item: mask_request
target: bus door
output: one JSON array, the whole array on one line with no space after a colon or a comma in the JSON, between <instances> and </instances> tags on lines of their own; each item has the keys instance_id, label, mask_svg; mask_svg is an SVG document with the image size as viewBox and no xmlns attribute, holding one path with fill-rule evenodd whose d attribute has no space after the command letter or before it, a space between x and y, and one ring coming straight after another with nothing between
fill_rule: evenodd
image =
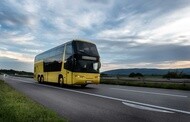
<instances>
[{"instance_id":1,"label":"bus door","mask_svg":"<svg viewBox=\"0 0 190 122\"><path fill-rule=\"evenodd\" d=\"M72 84L72 72L68 70L66 70L66 83L68 84Z\"/></svg>"},{"instance_id":2,"label":"bus door","mask_svg":"<svg viewBox=\"0 0 190 122\"><path fill-rule=\"evenodd\" d=\"M44 72L44 81L49 81L48 76L48 72Z\"/></svg>"}]
</instances>

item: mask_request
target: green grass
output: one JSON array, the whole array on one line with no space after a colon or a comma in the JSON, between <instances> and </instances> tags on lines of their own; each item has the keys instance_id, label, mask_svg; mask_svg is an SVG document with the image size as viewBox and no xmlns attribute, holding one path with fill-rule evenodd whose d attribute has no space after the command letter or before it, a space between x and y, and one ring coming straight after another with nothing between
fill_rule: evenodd
<instances>
[{"instance_id":1,"label":"green grass","mask_svg":"<svg viewBox=\"0 0 190 122\"><path fill-rule=\"evenodd\" d=\"M24 96L12 88L2 81L0 79L0 122L13 122L11 121L18 122L44 122L42 121L49 122L64 122L65 120L57 115L56 113L49 109L35 102Z\"/></svg>"},{"instance_id":2,"label":"green grass","mask_svg":"<svg viewBox=\"0 0 190 122\"><path fill-rule=\"evenodd\" d=\"M107 84L120 85L135 86L144 87L159 88L171 89L186 90L190 90L190 83L178 83L162 82L154 82L150 81L152 82L148 81L147 82L139 81L133 81L125 80L109 79L101 79L100 83Z\"/></svg>"}]
</instances>

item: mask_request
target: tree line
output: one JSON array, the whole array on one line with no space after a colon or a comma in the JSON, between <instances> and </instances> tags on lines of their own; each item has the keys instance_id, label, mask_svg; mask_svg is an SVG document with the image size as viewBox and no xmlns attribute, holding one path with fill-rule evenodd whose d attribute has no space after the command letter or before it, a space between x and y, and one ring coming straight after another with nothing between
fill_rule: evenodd
<instances>
[{"instance_id":1,"label":"tree line","mask_svg":"<svg viewBox=\"0 0 190 122\"><path fill-rule=\"evenodd\" d=\"M164 78L171 79L169 78L180 79L185 78L186 79L190 79L190 75L182 72L183 71L180 72L176 70L177 71L167 71L169 72L162 76ZM114 75L110 75L102 73L101 76L105 77L104 76L106 77L107 75L108 77L111 76L127 76L133 78L142 78L145 76L141 73L135 73L133 72L128 75L118 75L120 74Z\"/></svg>"},{"instance_id":2,"label":"tree line","mask_svg":"<svg viewBox=\"0 0 190 122\"><path fill-rule=\"evenodd\" d=\"M174 78L180 78L178 79L182 78L186 78L189 79L190 77L190 75L189 75L185 73L184 74L182 70L181 72L176 71L170 72L170 70L167 74L163 75L163 78L169 78L167 79Z\"/></svg>"},{"instance_id":3,"label":"tree line","mask_svg":"<svg viewBox=\"0 0 190 122\"><path fill-rule=\"evenodd\" d=\"M34 74L31 72L22 71L18 71L11 69L10 70L4 69L0 69L0 74L4 74L13 75L30 75L30 76Z\"/></svg>"}]
</instances>

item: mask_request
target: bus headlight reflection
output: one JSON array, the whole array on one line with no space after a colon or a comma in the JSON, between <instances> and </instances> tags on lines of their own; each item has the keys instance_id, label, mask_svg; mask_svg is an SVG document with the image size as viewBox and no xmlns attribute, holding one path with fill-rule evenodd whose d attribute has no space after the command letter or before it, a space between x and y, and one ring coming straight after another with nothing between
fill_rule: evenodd
<instances>
[{"instance_id":1,"label":"bus headlight reflection","mask_svg":"<svg viewBox=\"0 0 190 122\"><path fill-rule=\"evenodd\" d=\"M84 76L79 75L75 75L76 78L84 78Z\"/></svg>"}]
</instances>

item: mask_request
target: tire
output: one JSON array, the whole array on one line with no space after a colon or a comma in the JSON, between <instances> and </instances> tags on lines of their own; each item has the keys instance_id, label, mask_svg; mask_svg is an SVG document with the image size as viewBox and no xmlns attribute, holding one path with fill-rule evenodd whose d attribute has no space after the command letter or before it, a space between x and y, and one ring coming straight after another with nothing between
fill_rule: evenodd
<instances>
[{"instance_id":1,"label":"tire","mask_svg":"<svg viewBox=\"0 0 190 122\"><path fill-rule=\"evenodd\" d=\"M41 76L41 83L44 83L44 78L45 77Z\"/></svg>"},{"instance_id":2,"label":"tire","mask_svg":"<svg viewBox=\"0 0 190 122\"><path fill-rule=\"evenodd\" d=\"M58 79L58 83L61 87L65 84L64 83L63 77L59 77Z\"/></svg>"},{"instance_id":3,"label":"tire","mask_svg":"<svg viewBox=\"0 0 190 122\"><path fill-rule=\"evenodd\" d=\"M41 77L39 75L37 81L38 79L38 83L41 83Z\"/></svg>"}]
</instances>

